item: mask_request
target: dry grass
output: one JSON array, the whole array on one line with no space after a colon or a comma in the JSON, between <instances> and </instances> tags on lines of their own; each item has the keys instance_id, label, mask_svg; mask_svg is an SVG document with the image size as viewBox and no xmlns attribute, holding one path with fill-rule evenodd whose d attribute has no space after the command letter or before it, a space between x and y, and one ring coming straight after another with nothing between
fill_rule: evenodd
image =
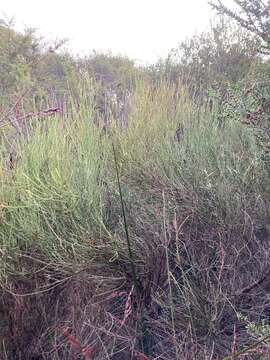
<instances>
[{"instance_id":1,"label":"dry grass","mask_svg":"<svg viewBox=\"0 0 270 360\"><path fill-rule=\"evenodd\" d=\"M198 108L184 91L164 82L154 88L145 82L138 82L130 103L130 110L127 127L119 129L113 117L106 134L93 124L94 110L94 89L84 85L80 107L71 106L65 115L57 115L46 122L29 125L29 139L19 138L16 147L16 166L7 172L5 141L2 142L1 207L0 247L1 265L1 311L3 315L1 329L1 351L7 359L61 359L65 358L106 359L221 359L251 344L253 340L237 316L239 312L254 320L269 319L269 280L267 276L269 266L269 174L262 159L262 150L258 146L252 131L239 121L229 118L221 128L215 114L206 108ZM120 198L114 163L116 159L123 204ZM115 147L115 160L112 148L112 141ZM253 354L241 358L255 358ZM130 243L127 244L127 227ZM124 224L123 209L127 220Z\"/></svg>"}]
</instances>

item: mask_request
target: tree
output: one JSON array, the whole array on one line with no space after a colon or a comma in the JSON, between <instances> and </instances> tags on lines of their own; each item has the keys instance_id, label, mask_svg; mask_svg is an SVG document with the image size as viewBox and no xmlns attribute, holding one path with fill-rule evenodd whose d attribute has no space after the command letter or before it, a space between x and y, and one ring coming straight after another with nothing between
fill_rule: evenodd
<instances>
[{"instance_id":1,"label":"tree","mask_svg":"<svg viewBox=\"0 0 270 360\"><path fill-rule=\"evenodd\" d=\"M249 31L255 35L260 39L261 43L259 49L262 54L270 55L270 0L234 0L234 2L237 6L234 10L224 4L221 0L215 0L210 2L209 3L215 11L216 10L219 14L226 15L235 20L240 26Z\"/></svg>"},{"instance_id":2,"label":"tree","mask_svg":"<svg viewBox=\"0 0 270 360\"><path fill-rule=\"evenodd\" d=\"M177 48L171 51L167 59L159 63L153 71L162 78L165 75L169 80L176 81L180 80L181 84L186 85L192 94L197 98L204 98L208 93L208 89L225 89L230 85L235 84L244 79L249 72L253 64L259 61L257 48L258 43L254 36L233 23L230 19L225 19L223 15L212 25L209 31L194 36L186 40L181 42Z\"/></svg>"},{"instance_id":3,"label":"tree","mask_svg":"<svg viewBox=\"0 0 270 360\"><path fill-rule=\"evenodd\" d=\"M30 29L21 34L14 31L11 26L0 25L0 90L1 102L12 94L20 92L31 85L31 77L30 72L32 63L37 57L39 52L38 43L34 36L34 32Z\"/></svg>"},{"instance_id":4,"label":"tree","mask_svg":"<svg viewBox=\"0 0 270 360\"><path fill-rule=\"evenodd\" d=\"M12 22L5 22L0 19L0 109L5 108L13 104L23 93L28 94L24 98L24 109L28 109L25 103L29 103L29 111L33 106L32 100L35 99L35 105L39 106L45 99L50 101L55 104L70 87L75 86L78 82L77 78L74 79L76 71L76 62L69 53L58 52L66 42L65 39L45 44L34 29L27 29L22 33L15 31Z\"/></svg>"}]
</instances>

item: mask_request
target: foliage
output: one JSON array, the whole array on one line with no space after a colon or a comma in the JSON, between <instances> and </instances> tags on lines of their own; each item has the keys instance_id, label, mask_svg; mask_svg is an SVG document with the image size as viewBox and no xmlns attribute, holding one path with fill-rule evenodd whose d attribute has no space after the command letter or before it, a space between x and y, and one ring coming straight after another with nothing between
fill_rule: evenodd
<instances>
[{"instance_id":1,"label":"foliage","mask_svg":"<svg viewBox=\"0 0 270 360\"><path fill-rule=\"evenodd\" d=\"M0 153L0 353L4 359L44 358L56 360L73 357L104 359L211 359L233 358L247 349L246 359L259 359L266 346L253 347L260 334L236 316L240 313L257 327L264 321L266 331L269 324L269 245L270 235L269 212L270 207L269 168L269 63L257 54L257 39L221 19L210 31L184 42L163 61L150 68L139 68L131 60L110 54L94 53L84 58L74 58L66 52L43 45L34 32L19 34L3 23L0 34L2 66L8 66L9 73L2 73Z\"/></svg>"},{"instance_id":2,"label":"foliage","mask_svg":"<svg viewBox=\"0 0 270 360\"><path fill-rule=\"evenodd\" d=\"M224 17L220 17L211 27L209 31L196 35L180 43L178 47L170 52L167 59L158 64L154 71L160 74L161 77L165 76L174 81L180 81L189 87L191 94L196 98L205 97L210 89L221 90L225 91L228 85L236 83L246 77L254 63L260 61L257 55L257 50L258 44L257 40L246 32L235 26L230 21L226 21Z\"/></svg>"},{"instance_id":3,"label":"foliage","mask_svg":"<svg viewBox=\"0 0 270 360\"><path fill-rule=\"evenodd\" d=\"M270 30L270 2L267 0L234 0L238 8L231 9L227 6L220 0L216 0L211 2L210 3L212 8L222 14L224 14L235 20L240 26L249 31L255 35L261 40L261 44L259 48L262 54L269 54L270 46L270 36L269 38Z\"/></svg>"},{"instance_id":4,"label":"foliage","mask_svg":"<svg viewBox=\"0 0 270 360\"><path fill-rule=\"evenodd\" d=\"M231 339L229 334L237 320L235 309L240 312L244 310L241 304L242 292L255 276L259 278L263 267L267 267L269 259L264 244L269 236L267 229L261 238L254 230L268 225L269 193L269 176L262 159L262 152L252 131L239 121L229 117L221 129L214 114L209 109L197 107L184 88L180 89L166 81L155 87L146 81L139 80L132 96L128 128L121 130L112 118L106 135L91 120L95 111L95 92L90 82L81 85L80 109L72 105L70 112L28 125L29 139L21 138L17 145L16 164L12 170L7 167L7 149L2 141L1 224L0 228L2 305L4 309L14 306L14 300L22 297L23 308L36 310L27 312L4 310L9 315L18 335L15 349L10 340L7 324L3 342L6 352L15 358L48 353L56 359L68 356L69 344L63 345L63 327L69 327L82 348L94 348L96 359L130 357L133 347L139 355L142 351L139 310L144 307L145 338L149 356L170 359L196 357L211 353L213 344L218 358L227 354ZM132 294L133 283L116 175L111 140L114 144L126 217L140 297ZM263 297L253 292L252 312L267 306ZM43 320L34 336L29 334L41 315ZM53 313L48 310L56 299L62 304ZM180 127L182 134L180 140L174 135ZM239 333L239 346L246 341ZM76 309L76 316L69 311L74 305ZM252 254L250 262L246 262L247 254ZM197 340L202 348L196 350ZM191 342L191 348L186 349L187 342Z\"/></svg>"},{"instance_id":5,"label":"foliage","mask_svg":"<svg viewBox=\"0 0 270 360\"><path fill-rule=\"evenodd\" d=\"M9 27L1 25L0 29L0 90L1 98L7 98L16 92L19 92L31 85L31 79L30 75L31 63L37 60L38 50L38 44L33 38L33 31L31 30L26 31L25 34L19 34L17 33Z\"/></svg>"}]
</instances>

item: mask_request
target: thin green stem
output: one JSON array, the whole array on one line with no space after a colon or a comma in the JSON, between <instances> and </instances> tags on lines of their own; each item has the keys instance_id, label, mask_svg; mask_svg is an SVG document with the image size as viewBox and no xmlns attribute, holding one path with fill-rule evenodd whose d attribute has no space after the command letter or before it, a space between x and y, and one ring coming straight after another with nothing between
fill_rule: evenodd
<instances>
[{"instance_id":1,"label":"thin green stem","mask_svg":"<svg viewBox=\"0 0 270 360\"><path fill-rule=\"evenodd\" d=\"M123 218L124 222L124 226L126 237L127 244L129 255L130 262L133 282L137 297L137 300L139 300L140 294L140 288L138 282L137 276L136 275L136 271L131 243L129 235L128 226L126 216L125 206L123 198L121 185L120 180L118 164L116 154L115 147L113 142L112 140L112 145L114 160L117 179L119 193L122 211Z\"/></svg>"}]
</instances>

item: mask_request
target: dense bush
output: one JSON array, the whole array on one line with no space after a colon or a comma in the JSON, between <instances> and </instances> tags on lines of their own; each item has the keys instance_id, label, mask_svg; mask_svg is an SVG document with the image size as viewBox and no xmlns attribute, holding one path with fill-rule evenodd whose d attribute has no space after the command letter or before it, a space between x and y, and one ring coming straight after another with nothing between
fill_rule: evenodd
<instances>
[{"instance_id":1,"label":"dense bush","mask_svg":"<svg viewBox=\"0 0 270 360\"><path fill-rule=\"evenodd\" d=\"M177 48L173 49L165 60L161 60L158 64L153 67L153 72L154 76L158 76L165 77L175 82L179 81L190 89L190 93L198 100L206 99L209 89L213 89L225 92L228 86L235 84L244 79L248 75L255 63L259 64L261 60L258 55L258 51L259 43L256 37L252 36L246 31L236 26L230 21L220 16L211 26L210 30L200 34L195 35L187 40L180 42Z\"/></svg>"},{"instance_id":2,"label":"dense bush","mask_svg":"<svg viewBox=\"0 0 270 360\"><path fill-rule=\"evenodd\" d=\"M242 354L247 359L266 359L269 354L269 341L257 342L269 329L269 244L270 238L269 205L269 98L268 61L257 56L256 40L245 33L219 24L210 33L197 36L181 45L165 62L150 69L136 67L130 60L109 54L95 54L83 59L74 59L70 55L42 47L33 33L19 34L4 26L0 29L1 66L11 66L10 73L2 74L1 146L0 209L0 352L3 359L62 359L66 358L103 359L209 359L236 358Z\"/></svg>"},{"instance_id":3,"label":"dense bush","mask_svg":"<svg viewBox=\"0 0 270 360\"><path fill-rule=\"evenodd\" d=\"M217 11L220 14L225 15L232 19L237 23L243 28L252 33L260 40L260 45L258 49L261 53L269 55L270 45L270 39L269 35L270 31L270 4L268 0L234 0L235 6L233 8L225 4L224 1L218 0L214 0L209 2L213 9Z\"/></svg>"}]
</instances>

